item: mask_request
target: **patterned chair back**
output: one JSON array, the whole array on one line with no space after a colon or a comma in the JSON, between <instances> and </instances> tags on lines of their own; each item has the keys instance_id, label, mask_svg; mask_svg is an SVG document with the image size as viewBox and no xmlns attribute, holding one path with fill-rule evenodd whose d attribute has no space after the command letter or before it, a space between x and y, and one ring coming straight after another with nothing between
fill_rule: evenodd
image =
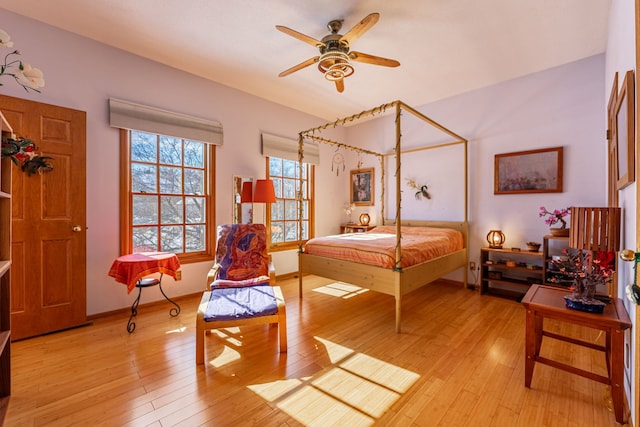
<instances>
[{"instance_id":1,"label":"patterned chair back","mask_svg":"<svg viewBox=\"0 0 640 427\"><path fill-rule=\"evenodd\" d=\"M220 266L217 279L239 281L269 275L269 260L267 251L266 230L264 224L224 224L217 227L216 263Z\"/></svg>"}]
</instances>

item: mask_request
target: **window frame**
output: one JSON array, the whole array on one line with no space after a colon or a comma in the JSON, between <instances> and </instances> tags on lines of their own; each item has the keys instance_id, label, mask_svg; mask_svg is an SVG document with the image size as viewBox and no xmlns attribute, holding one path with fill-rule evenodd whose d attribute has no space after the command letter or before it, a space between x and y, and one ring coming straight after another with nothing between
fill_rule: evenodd
<instances>
[{"instance_id":1,"label":"window frame","mask_svg":"<svg viewBox=\"0 0 640 427\"><path fill-rule=\"evenodd\" d=\"M310 181L309 188L307 192L309 205L309 234L308 239L297 240L288 242L276 243L272 243L271 238L271 225L272 203L267 203L265 208L268 243L268 250L271 252L285 251L299 248L300 244L304 244L307 240L314 237L315 221L315 165L307 163L308 169L308 180ZM266 173L267 179L272 179L270 168L270 161L271 157L295 162L297 171L300 168L298 160L292 160L274 156L266 156ZM295 220L299 222L299 213ZM292 200L290 199L279 199L276 197L277 200ZM281 178L279 175L275 178Z\"/></svg>"},{"instance_id":2,"label":"window frame","mask_svg":"<svg viewBox=\"0 0 640 427\"><path fill-rule=\"evenodd\" d=\"M133 195L131 189L131 148L130 129L120 129L120 248L121 255L133 253L133 217L132 213L133 203ZM197 252L176 254L182 264L209 261L214 259L213 250L214 243L212 240L215 233L215 145L204 142L208 153L205 153L206 171L205 194L206 202L205 223L207 229L205 235L205 250ZM140 131L148 134L154 132Z\"/></svg>"}]
</instances>

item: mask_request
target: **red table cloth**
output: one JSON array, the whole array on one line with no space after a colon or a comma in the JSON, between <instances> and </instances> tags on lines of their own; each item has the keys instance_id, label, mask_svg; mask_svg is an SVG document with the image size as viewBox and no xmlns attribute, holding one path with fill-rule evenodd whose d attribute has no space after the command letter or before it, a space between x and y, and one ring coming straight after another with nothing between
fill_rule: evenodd
<instances>
[{"instance_id":1,"label":"red table cloth","mask_svg":"<svg viewBox=\"0 0 640 427\"><path fill-rule=\"evenodd\" d=\"M136 287L136 283L142 278L154 273L161 273L169 275L176 280L181 280L180 263L178 258L175 254L166 252L141 252L118 257L111 266L108 275L115 278L117 282L125 284L129 293Z\"/></svg>"}]
</instances>

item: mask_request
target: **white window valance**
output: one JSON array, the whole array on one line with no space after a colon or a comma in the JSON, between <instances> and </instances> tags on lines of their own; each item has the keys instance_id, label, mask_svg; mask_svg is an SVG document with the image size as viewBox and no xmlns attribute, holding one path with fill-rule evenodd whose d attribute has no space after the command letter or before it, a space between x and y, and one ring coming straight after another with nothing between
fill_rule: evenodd
<instances>
[{"instance_id":1,"label":"white window valance","mask_svg":"<svg viewBox=\"0 0 640 427\"><path fill-rule=\"evenodd\" d=\"M110 115L110 126L125 129L136 130L209 143L216 145L222 145L223 141L222 125L217 122L151 107L116 99L109 99Z\"/></svg>"},{"instance_id":2,"label":"white window valance","mask_svg":"<svg viewBox=\"0 0 640 427\"><path fill-rule=\"evenodd\" d=\"M291 160L298 161L298 140L291 139L265 133L262 133L262 152L264 156L276 157ZM303 145L303 162L310 164L319 165L319 145L306 142Z\"/></svg>"}]
</instances>

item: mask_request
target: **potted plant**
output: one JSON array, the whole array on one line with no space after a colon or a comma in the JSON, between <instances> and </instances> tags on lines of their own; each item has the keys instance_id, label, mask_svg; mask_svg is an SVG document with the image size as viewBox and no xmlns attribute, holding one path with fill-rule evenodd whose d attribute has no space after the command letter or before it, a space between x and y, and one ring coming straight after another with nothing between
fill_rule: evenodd
<instances>
[{"instance_id":1,"label":"potted plant","mask_svg":"<svg viewBox=\"0 0 640 427\"><path fill-rule=\"evenodd\" d=\"M545 223L550 226L555 224L560 223L560 227L550 227L550 231L553 236L560 236L565 237L569 236L569 230L567 226L566 220L564 218L570 215L570 208L556 209L552 211L548 211L544 206L541 206L539 212L539 217L548 217L545 219Z\"/></svg>"}]
</instances>

